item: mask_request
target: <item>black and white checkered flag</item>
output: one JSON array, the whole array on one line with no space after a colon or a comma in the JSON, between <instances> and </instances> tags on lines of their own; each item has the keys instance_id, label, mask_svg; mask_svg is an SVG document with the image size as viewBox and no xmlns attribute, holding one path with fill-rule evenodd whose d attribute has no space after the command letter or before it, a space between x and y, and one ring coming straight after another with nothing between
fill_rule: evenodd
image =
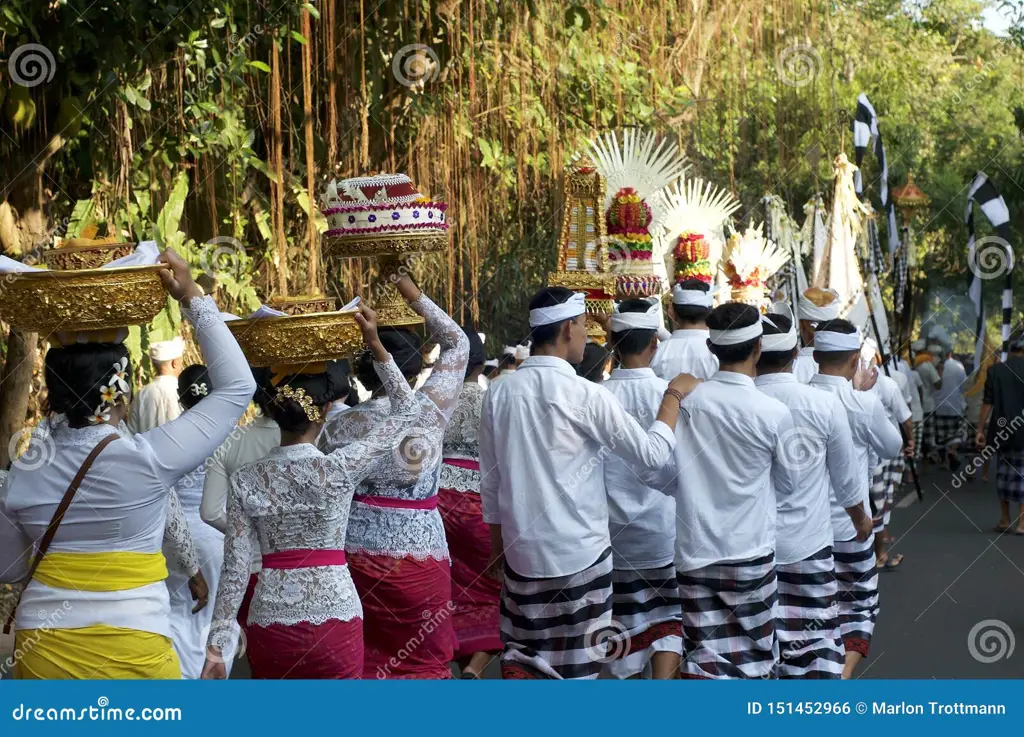
<instances>
[{"instance_id":1,"label":"black and white checkered flag","mask_svg":"<svg viewBox=\"0 0 1024 737\"><path fill-rule=\"evenodd\" d=\"M968 190L965 218L969 233L968 248L968 262L972 276L968 293L977 314L975 364L979 367L984 343L984 305L982 297L982 282L1004 275L1004 285L1002 295L1002 324L1001 329L1002 351L1004 361L1009 348L1013 304L1012 285L1013 251L1010 244L1009 211L1005 201L988 179L984 172L978 171ZM997 235L976 240L974 210L976 202L996 231Z\"/></svg>"},{"instance_id":2,"label":"black and white checkered flag","mask_svg":"<svg viewBox=\"0 0 1024 737\"><path fill-rule=\"evenodd\" d=\"M889 256L893 257L899 246L899 235L896 222L895 208L890 196L887 159L878 126L878 118L875 110L865 94L861 93L858 97L856 112L853 123L853 133L857 171L854 176L854 182L857 195L863 198L863 180L861 170L864 155L872 137L875 141L875 154L881 170L879 178L879 192L882 210L887 214Z\"/></svg>"}]
</instances>

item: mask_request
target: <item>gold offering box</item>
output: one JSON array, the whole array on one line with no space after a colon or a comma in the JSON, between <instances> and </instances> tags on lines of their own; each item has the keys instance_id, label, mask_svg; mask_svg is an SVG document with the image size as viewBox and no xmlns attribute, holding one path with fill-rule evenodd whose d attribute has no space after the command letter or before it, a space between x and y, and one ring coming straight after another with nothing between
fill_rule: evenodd
<instances>
[{"instance_id":1,"label":"gold offering box","mask_svg":"<svg viewBox=\"0 0 1024 737\"><path fill-rule=\"evenodd\" d=\"M444 252L449 246L449 232L445 231L376 233L370 235L362 234L349 236L339 235L323 235L323 255L343 258L352 258L382 256L394 256L403 257L418 253L435 253Z\"/></svg>"},{"instance_id":2,"label":"gold offering box","mask_svg":"<svg viewBox=\"0 0 1024 737\"><path fill-rule=\"evenodd\" d=\"M363 348L362 333L354 318L358 310L344 311L230 321L226 323L238 342L250 364L259 367L267 367L272 365L313 363L351 357Z\"/></svg>"},{"instance_id":3,"label":"gold offering box","mask_svg":"<svg viewBox=\"0 0 1024 737\"><path fill-rule=\"evenodd\" d=\"M41 251L40 259L48 268L58 270L76 270L97 269L110 262L131 255L137 246L133 243L94 243L86 245L69 246Z\"/></svg>"},{"instance_id":4,"label":"gold offering box","mask_svg":"<svg viewBox=\"0 0 1024 737\"><path fill-rule=\"evenodd\" d=\"M165 263L147 266L76 270L46 270L7 275L0 282L0 317L23 331L36 332L104 330L149 323L166 305L166 294L159 276L159 271L169 268Z\"/></svg>"},{"instance_id":5,"label":"gold offering box","mask_svg":"<svg viewBox=\"0 0 1024 737\"><path fill-rule=\"evenodd\" d=\"M321 295L306 295L287 298L278 298L268 301L268 306L279 311L283 311L291 316L319 313L327 313L334 312L337 308L337 301L333 298Z\"/></svg>"}]
</instances>

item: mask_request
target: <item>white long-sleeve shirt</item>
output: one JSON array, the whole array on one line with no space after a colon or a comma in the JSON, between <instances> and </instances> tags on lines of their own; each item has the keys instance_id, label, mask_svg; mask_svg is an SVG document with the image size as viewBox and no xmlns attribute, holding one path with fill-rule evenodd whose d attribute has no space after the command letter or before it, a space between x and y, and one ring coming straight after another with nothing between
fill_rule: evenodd
<instances>
[{"instance_id":1,"label":"white long-sleeve shirt","mask_svg":"<svg viewBox=\"0 0 1024 737\"><path fill-rule=\"evenodd\" d=\"M129 429L136 434L149 431L178 417L182 413L178 395L178 378L170 375L161 375L142 388L132 402L128 423Z\"/></svg>"},{"instance_id":2,"label":"white long-sleeve shirt","mask_svg":"<svg viewBox=\"0 0 1024 737\"><path fill-rule=\"evenodd\" d=\"M850 381L842 377L818 373L810 382L811 387L837 395L846 410L852 435L857 467L856 471L860 486L860 499L866 513L870 515L869 500L870 457L872 453L883 461L897 457L902 448L902 438L892 423L877 396L870 392L855 391ZM832 498L832 522L835 541L848 541L856 538L856 530L844 507L840 506L833 489Z\"/></svg>"},{"instance_id":3,"label":"white long-sleeve shirt","mask_svg":"<svg viewBox=\"0 0 1024 737\"><path fill-rule=\"evenodd\" d=\"M800 349L797 356L794 360L792 368L792 373L800 383L807 384L814 375L818 373L818 366L813 358L814 346L808 346Z\"/></svg>"},{"instance_id":4,"label":"white long-sleeve shirt","mask_svg":"<svg viewBox=\"0 0 1024 737\"><path fill-rule=\"evenodd\" d=\"M168 515L168 493L181 477L195 469L225 440L247 407L255 387L248 364L211 298L195 298L182 313L192 322L214 387L210 394L178 418L151 431L114 441L98 456L77 493L49 549L64 553L161 552ZM98 442L118 429L106 424L75 429L64 425L53 430L54 457L43 466L15 465L8 479L7 496L0 514L0 581L17 581L26 573L34 542L41 538L76 472ZM170 637L168 590L162 581L123 591L75 591L51 587L35 579L26 586L18 611L18 629L45 627L77 628L98 624L146 631Z\"/></svg>"},{"instance_id":5,"label":"white long-sleeve shirt","mask_svg":"<svg viewBox=\"0 0 1024 737\"><path fill-rule=\"evenodd\" d=\"M501 525L507 563L519 576L545 578L569 575L588 568L610 545L608 500L603 476L603 459L612 453L639 467L655 471L668 461L676 439L668 426L656 420L646 432L605 388L577 376L571 365L558 357L531 356L511 375L491 385L485 398L480 431L481 491L484 522Z\"/></svg>"},{"instance_id":6,"label":"white long-sleeve shirt","mask_svg":"<svg viewBox=\"0 0 1024 737\"><path fill-rule=\"evenodd\" d=\"M743 561L766 555L775 550L776 500L791 495L802 482L799 468L784 463L780 441L793 426L792 414L785 405L759 391L751 377L733 372L720 371L699 386L682 403L682 414L676 428L676 484L667 490L674 492L676 503L676 565L679 571L691 571L716 563Z\"/></svg>"},{"instance_id":7,"label":"white long-sleeve shirt","mask_svg":"<svg viewBox=\"0 0 1024 737\"><path fill-rule=\"evenodd\" d=\"M675 500L643 482L626 462L616 456L607 456L604 461L604 473L609 505L609 527L615 568L639 570L659 568L671 564L674 556L675 520ZM651 368L628 369L616 368L603 386L619 400L625 410L644 427L650 427L656 419L668 382L657 377Z\"/></svg>"},{"instance_id":8,"label":"white long-sleeve shirt","mask_svg":"<svg viewBox=\"0 0 1024 737\"><path fill-rule=\"evenodd\" d=\"M707 346L709 331L705 329L680 329L674 331L669 339L660 343L655 356L651 363L651 367L656 375L667 381L671 381L683 372L704 380L709 379L718 369L718 359L712 354Z\"/></svg>"},{"instance_id":9,"label":"white long-sleeve shirt","mask_svg":"<svg viewBox=\"0 0 1024 737\"><path fill-rule=\"evenodd\" d=\"M785 462L800 468L804 479L794 493L778 499L776 527L776 564L789 564L802 560L834 542L830 512L832 489L840 508L854 507L860 500L860 486L851 432L845 409L837 397L824 395L817 389L800 383L792 373L777 373L759 376L754 380L758 389L786 405L791 411L795 428L782 440Z\"/></svg>"}]
</instances>

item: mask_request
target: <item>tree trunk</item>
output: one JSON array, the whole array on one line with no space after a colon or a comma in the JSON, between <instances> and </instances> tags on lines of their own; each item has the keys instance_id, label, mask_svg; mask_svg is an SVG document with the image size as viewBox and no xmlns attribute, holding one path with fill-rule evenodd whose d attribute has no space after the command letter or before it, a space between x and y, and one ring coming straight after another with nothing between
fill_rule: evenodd
<instances>
[{"instance_id":1,"label":"tree trunk","mask_svg":"<svg viewBox=\"0 0 1024 737\"><path fill-rule=\"evenodd\" d=\"M25 426L38 337L36 333L24 333L11 327L7 344L7 356L0 377L0 468L6 468L12 459L16 448L12 446L11 440Z\"/></svg>"}]
</instances>

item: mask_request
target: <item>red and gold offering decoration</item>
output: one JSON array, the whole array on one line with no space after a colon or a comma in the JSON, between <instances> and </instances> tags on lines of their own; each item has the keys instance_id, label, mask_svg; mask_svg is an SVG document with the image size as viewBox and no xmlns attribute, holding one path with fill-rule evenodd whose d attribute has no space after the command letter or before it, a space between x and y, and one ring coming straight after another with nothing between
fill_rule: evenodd
<instances>
[{"instance_id":1,"label":"red and gold offering decoration","mask_svg":"<svg viewBox=\"0 0 1024 737\"><path fill-rule=\"evenodd\" d=\"M562 227L558 247L558 271L548 274L548 286L562 286L574 291L586 293L587 315L611 314L614 308L615 278L605 270L607 263L604 220L602 216L605 191L604 179L588 159L583 158L565 168L564 175L564 199ZM588 317L588 335L595 340L603 340L604 332L599 323Z\"/></svg>"},{"instance_id":2,"label":"red and gold offering decoration","mask_svg":"<svg viewBox=\"0 0 1024 737\"><path fill-rule=\"evenodd\" d=\"M328 222L329 229L324 235L324 255L351 258L371 256L379 258L378 289L374 304L381 326L397 327L422 324L422 318L409 307L398 292L394 284L396 276L408 268L407 260L417 254L446 252L449 247L449 216L447 203L434 200L419 191L408 176L401 174L383 174L342 180L330 180L322 192L320 200L322 211Z\"/></svg>"},{"instance_id":3,"label":"red and gold offering decoration","mask_svg":"<svg viewBox=\"0 0 1024 737\"><path fill-rule=\"evenodd\" d=\"M674 274L676 283L694 279L702 282L711 285L714 277L714 273L709 257L710 250L708 242L702 234L689 232L683 232L677 239L673 252L675 264Z\"/></svg>"},{"instance_id":4,"label":"red and gold offering decoration","mask_svg":"<svg viewBox=\"0 0 1024 737\"><path fill-rule=\"evenodd\" d=\"M606 215L608 242L608 259L612 272L616 274L617 297L623 299L645 297L661 293L661 280L653 273L652 258L652 240L649 230L652 220L651 208L632 187L627 187L620 190L614 197Z\"/></svg>"},{"instance_id":5,"label":"red and gold offering decoration","mask_svg":"<svg viewBox=\"0 0 1024 737\"><path fill-rule=\"evenodd\" d=\"M767 281L789 260L790 256L776 247L774 243L766 238L763 233L763 229L761 225L755 227L748 227L744 233L734 233L728 238L723 265L723 271L728 281L733 300L755 306L765 312L769 303Z\"/></svg>"}]
</instances>

